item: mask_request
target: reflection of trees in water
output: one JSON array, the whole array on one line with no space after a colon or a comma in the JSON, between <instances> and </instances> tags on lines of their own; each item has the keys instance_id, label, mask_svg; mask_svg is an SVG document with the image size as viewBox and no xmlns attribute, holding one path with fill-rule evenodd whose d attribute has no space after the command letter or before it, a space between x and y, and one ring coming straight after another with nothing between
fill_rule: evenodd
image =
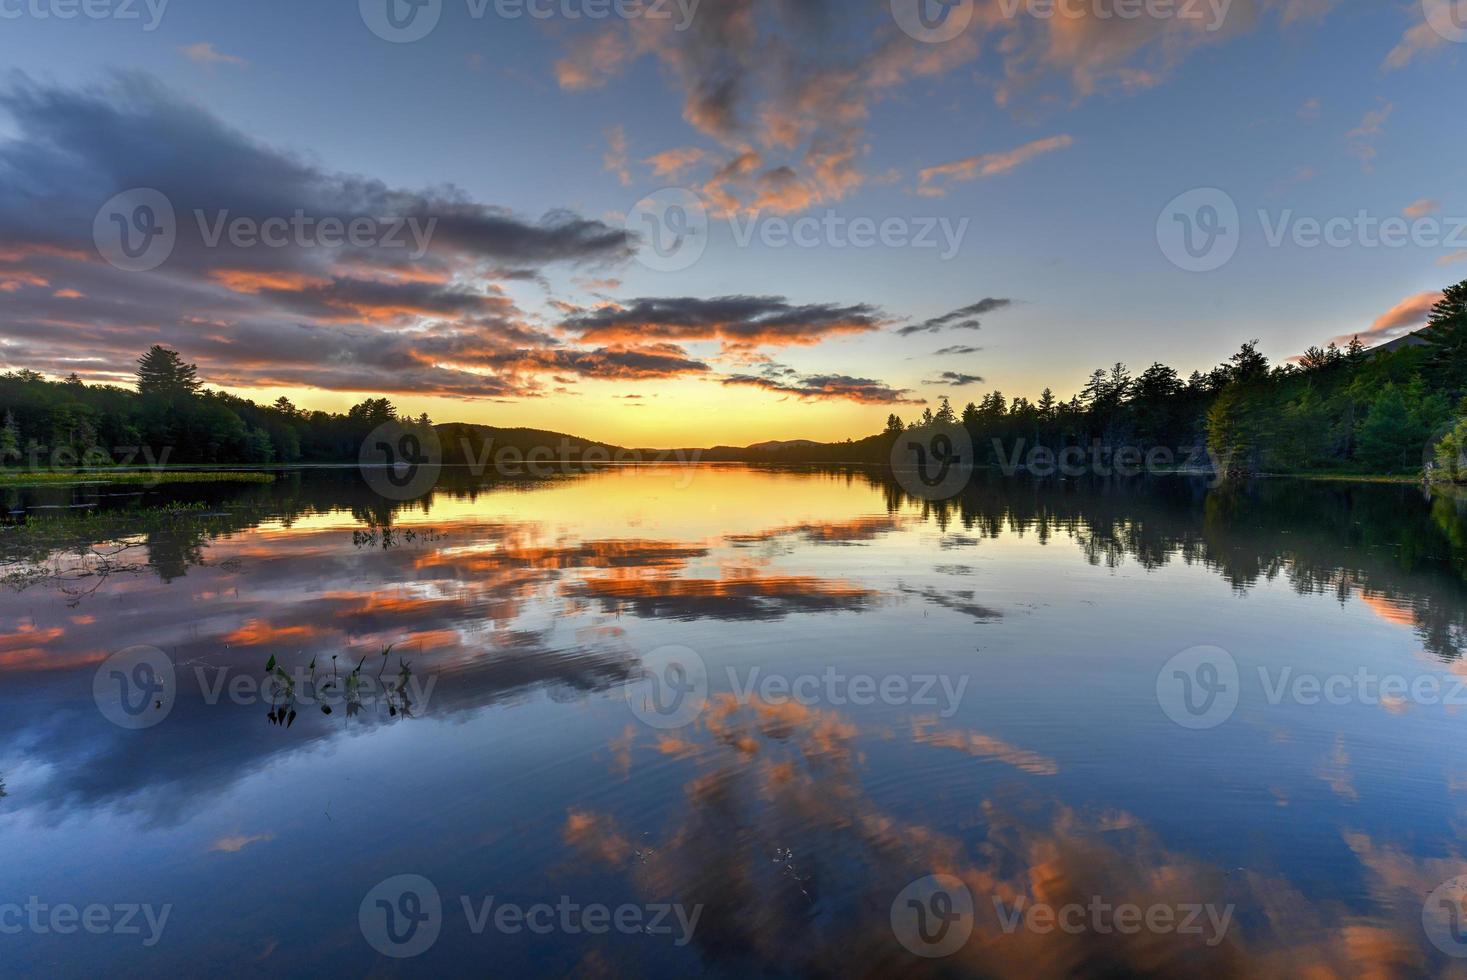
<instances>
[{"instance_id":1,"label":"reflection of trees in water","mask_svg":"<svg viewBox=\"0 0 1467 980\"><path fill-rule=\"evenodd\" d=\"M1457 659L1467 644L1467 503L1454 497L1427 498L1414 486L1270 480L1211 489L1205 481L1184 478L1065 480L1006 479L982 473L956 498L934 502L911 498L884 468L831 467L802 470L810 479L835 481L879 493L888 513L916 514L949 534L943 546L959 549L970 539L1033 535L1043 544L1061 536L1077 543L1086 562L1111 569L1131 560L1154 570L1176 560L1214 570L1240 592L1283 576L1300 594L1333 594L1342 601L1359 592L1406 610L1428 650L1445 659ZM206 561L208 543L273 519L288 526L313 515L347 511L384 542L402 511L431 515L437 500L474 500L487 493L552 486L577 476L508 480L493 474L475 475L467 468L445 467L433 493L405 502L386 500L369 487L355 468L286 471L274 484L183 484L142 495L105 496L98 489L47 488L10 498L11 505L93 503L118 526L111 533L146 551L148 568L168 582ZM196 508L193 517L161 523L146 517L142 507L164 500ZM10 537L0 534L0 563L9 557Z\"/></svg>"},{"instance_id":2,"label":"reflection of trees in water","mask_svg":"<svg viewBox=\"0 0 1467 980\"><path fill-rule=\"evenodd\" d=\"M883 495L889 511L917 512L943 530L980 538L1034 534L1042 544L1061 534L1077 542L1086 561L1111 569L1131 560L1151 570L1176 560L1214 570L1240 592L1282 576L1300 594L1333 594L1342 602L1358 592L1406 611L1427 650L1445 660L1459 659L1467 643L1467 501L1447 497L1427 498L1416 486L1273 480L1211 488L1205 481L1179 477L1073 481L1008 479L981 474L956 498L933 503L911 498L881 469L850 470Z\"/></svg>"},{"instance_id":3,"label":"reflection of trees in water","mask_svg":"<svg viewBox=\"0 0 1467 980\"><path fill-rule=\"evenodd\" d=\"M273 484L172 484L143 492L93 486L6 488L4 496L7 512L27 512L22 520L0 531L0 579L13 586L56 585L80 599L99 589L108 577L121 572L150 570L166 583L186 575L188 568L205 564L208 544L274 519L288 528L304 518L346 510L373 535L396 542L392 525L400 512L431 514L435 497L471 500L511 485L522 490L555 484L561 479L506 479L493 473L475 477L467 468L446 468L433 492L409 501L391 501L377 494L353 467L285 471Z\"/></svg>"}]
</instances>

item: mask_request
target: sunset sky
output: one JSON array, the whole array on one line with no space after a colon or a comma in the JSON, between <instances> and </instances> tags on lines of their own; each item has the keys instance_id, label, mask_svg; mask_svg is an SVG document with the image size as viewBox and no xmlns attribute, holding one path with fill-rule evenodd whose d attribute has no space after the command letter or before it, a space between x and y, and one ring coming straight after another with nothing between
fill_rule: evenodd
<instances>
[{"instance_id":1,"label":"sunset sky","mask_svg":"<svg viewBox=\"0 0 1467 980\"><path fill-rule=\"evenodd\" d=\"M1176 16L1119 18L1110 0L1073 0L1051 18L1019 0L957 0L968 25L946 41L908 35L887 0L668 0L665 17L582 17L598 0L538 0L544 17L506 17L474 0L428 0L437 20L422 38L395 44L373 32L389 0L132 3L138 17L57 18L52 0L0 4L0 328L0 367L126 384L136 355L155 342L179 349L208 383L255 399L337 410L376 393L433 418L549 428L630 445L662 446L859 437L946 394L960 405L992 388L1032 398L1047 384L1067 399L1094 367L1120 361L1207 370L1254 336L1274 361L1358 331L1373 343L1418 327L1441 286L1467 277L1467 133L1461 127L1466 17L1447 0L1396 3L1343 0L1181 0ZM224 211L231 218L413 218L433 225L425 253L382 240L335 248L304 240L281 247L207 239ZM1164 246L1170 201L1201 187L1219 189L1242 214L1236 256L1210 272L1181 269ZM118 193L130 216L140 187L158 191L174 211L176 241L156 268L130 272L98 250ZM1415 240L1389 248L1352 229L1336 244L1269 243L1273 226L1303 218L1357 220L1407 220ZM659 257L647 230L687 226L696 249ZM892 230L886 241L852 248L849 228L857 220ZM780 240L780 224L812 217L801 242Z\"/></svg>"}]
</instances>

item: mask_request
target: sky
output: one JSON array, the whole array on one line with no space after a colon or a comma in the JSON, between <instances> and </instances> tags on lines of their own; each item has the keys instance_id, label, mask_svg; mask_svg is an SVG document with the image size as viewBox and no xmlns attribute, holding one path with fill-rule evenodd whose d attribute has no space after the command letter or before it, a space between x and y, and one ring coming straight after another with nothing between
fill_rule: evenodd
<instances>
[{"instance_id":1,"label":"sky","mask_svg":"<svg viewBox=\"0 0 1467 980\"><path fill-rule=\"evenodd\" d=\"M127 384L135 358L154 342L180 350L209 384L250 398L339 411L372 394L434 419L534 426L635 446L743 444L770 439L861 437L946 395L959 406L991 389L1034 399L1046 385L1067 399L1099 365L1208 370L1253 337L1275 362L1331 340L1381 342L1420 326L1442 286L1467 278L1467 135L1460 123L1467 0L508 0L252 0L0 0L0 368Z\"/></svg>"}]
</instances>

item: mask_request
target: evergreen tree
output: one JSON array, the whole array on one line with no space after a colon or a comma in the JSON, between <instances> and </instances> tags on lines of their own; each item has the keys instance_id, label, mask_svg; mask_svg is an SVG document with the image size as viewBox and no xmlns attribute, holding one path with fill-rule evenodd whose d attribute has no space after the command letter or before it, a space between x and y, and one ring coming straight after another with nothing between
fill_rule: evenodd
<instances>
[{"instance_id":1,"label":"evergreen tree","mask_svg":"<svg viewBox=\"0 0 1467 980\"><path fill-rule=\"evenodd\" d=\"M184 362L178 352L155 344L138 360L137 379L137 388L140 394L171 396L197 394L201 386L195 365Z\"/></svg>"}]
</instances>

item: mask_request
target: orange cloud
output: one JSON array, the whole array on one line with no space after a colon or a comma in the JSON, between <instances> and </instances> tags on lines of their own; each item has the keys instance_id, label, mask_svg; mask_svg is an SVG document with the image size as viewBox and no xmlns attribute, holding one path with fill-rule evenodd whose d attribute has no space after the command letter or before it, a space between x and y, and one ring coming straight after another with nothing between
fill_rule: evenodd
<instances>
[{"instance_id":1,"label":"orange cloud","mask_svg":"<svg viewBox=\"0 0 1467 980\"><path fill-rule=\"evenodd\" d=\"M919 173L918 195L936 197L946 195L947 187L935 185L935 180L944 179L955 183L999 175L1010 171L1038 156L1070 147L1075 142L1071 136L1063 134L1031 142L1007 151L977 155L923 169Z\"/></svg>"},{"instance_id":2,"label":"orange cloud","mask_svg":"<svg viewBox=\"0 0 1467 980\"><path fill-rule=\"evenodd\" d=\"M312 288L323 288L330 285L331 279L286 270L217 269L209 271L209 276L236 293L256 294L263 290L297 292Z\"/></svg>"}]
</instances>

